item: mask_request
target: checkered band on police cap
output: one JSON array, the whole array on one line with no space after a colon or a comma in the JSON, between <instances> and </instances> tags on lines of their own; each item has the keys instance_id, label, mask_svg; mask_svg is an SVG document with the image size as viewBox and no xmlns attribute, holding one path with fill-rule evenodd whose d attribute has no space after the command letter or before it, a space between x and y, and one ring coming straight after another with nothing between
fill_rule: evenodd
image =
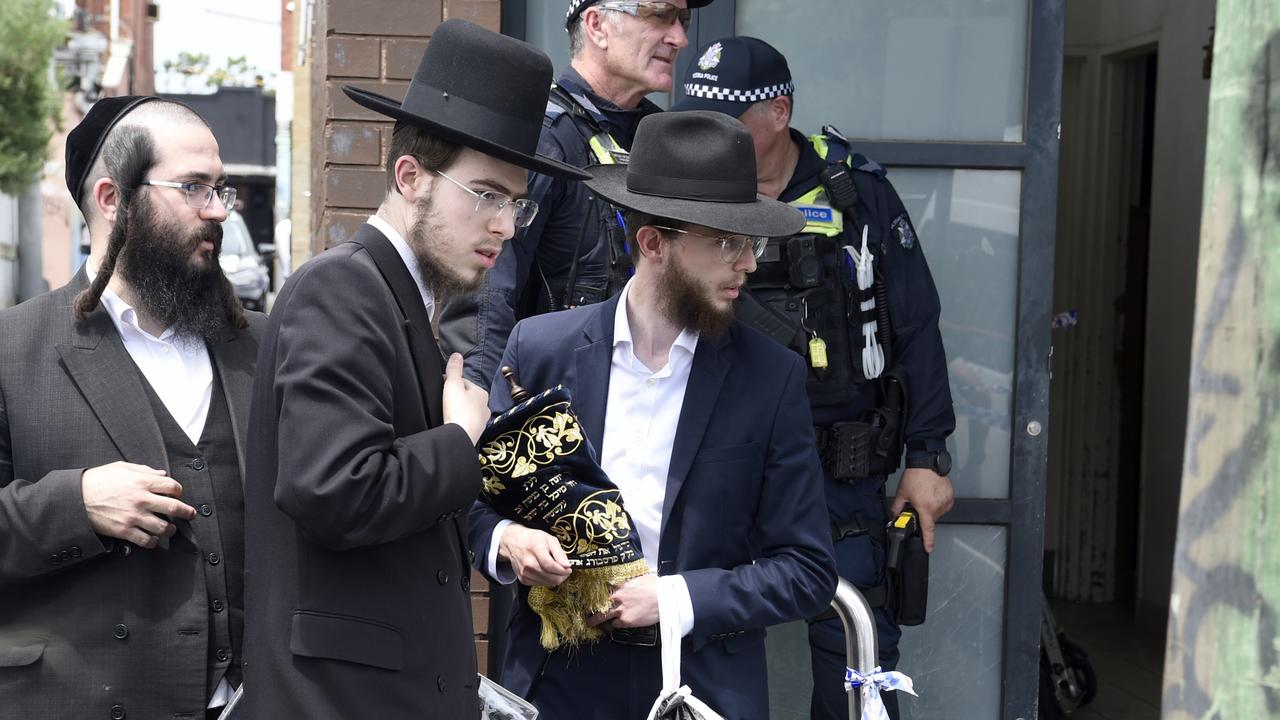
<instances>
[{"instance_id":1,"label":"checkered band on police cap","mask_svg":"<svg viewBox=\"0 0 1280 720\"><path fill-rule=\"evenodd\" d=\"M752 103L785 95L790 95L795 91L793 82L788 82L754 89L745 90L693 83L686 83L684 87L687 95L713 100L744 103Z\"/></svg>"}]
</instances>

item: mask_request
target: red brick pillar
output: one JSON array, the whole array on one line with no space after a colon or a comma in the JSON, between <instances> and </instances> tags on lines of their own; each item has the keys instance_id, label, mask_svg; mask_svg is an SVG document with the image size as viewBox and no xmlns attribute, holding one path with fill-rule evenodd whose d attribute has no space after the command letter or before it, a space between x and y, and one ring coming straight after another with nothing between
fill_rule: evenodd
<instances>
[{"instance_id":1,"label":"red brick pillar","mask_svg":"<svg viewBox=\"0 0 1280 720\"><path fill-rule=\"evenodd\" d=\"M496 31L500 28L501 1L495 0L321 0L315 5L311 94L311 219L313 231L309 249L313 255L344 241L377 208L385 194L385 170L383 164L393 122L350 101L340 88L347 83L401 100L434 28L446 18L466 19ZM472 572L472 600L479 670L487 673L489 596L487 581Z\"/></svg>"}]
</instances>

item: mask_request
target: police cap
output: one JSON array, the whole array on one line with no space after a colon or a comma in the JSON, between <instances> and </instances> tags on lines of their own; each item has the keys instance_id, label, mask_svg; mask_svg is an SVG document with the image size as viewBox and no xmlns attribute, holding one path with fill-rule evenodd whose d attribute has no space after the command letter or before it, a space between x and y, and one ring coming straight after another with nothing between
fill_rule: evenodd
<instances>
[{"instance_id":1,"label":"police cap","mask_svg":"<svg viewBox=\"0 0 1280 720\"><path fill-rule=\"evenodd\" d=\"M778 50L760 39L742 36L722 39L708 45L690 67L684 86L686 96L673 106L672 110L710 110L722 112L736 118L757 102L794 93L794 86L786 59Z\"/></svg>"}]
</instances>

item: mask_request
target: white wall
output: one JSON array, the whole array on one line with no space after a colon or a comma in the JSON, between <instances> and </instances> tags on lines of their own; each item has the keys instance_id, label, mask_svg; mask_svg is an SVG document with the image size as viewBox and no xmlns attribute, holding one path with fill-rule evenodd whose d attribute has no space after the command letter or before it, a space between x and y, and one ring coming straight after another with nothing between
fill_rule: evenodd
<instances>
[{"instance_id":1,"label":"white wall","mask_svg":"<svg viewBox=\"0 0 1280 720\"><path fill-rule=\"evenodd\" d=\"M1066 38L1067 53L1104 58L1155 42L1158 46L1158 57L1151 221L1148 306L1144 376L1140 538L1137 590L1139 609L1155 611L1137 613L1162 625L1169 598L1185 431L1207 119L1209 81L1202 78L1201 67L1214 11L1214 0L1068 0Z\"/></svg>"}]
</instances>

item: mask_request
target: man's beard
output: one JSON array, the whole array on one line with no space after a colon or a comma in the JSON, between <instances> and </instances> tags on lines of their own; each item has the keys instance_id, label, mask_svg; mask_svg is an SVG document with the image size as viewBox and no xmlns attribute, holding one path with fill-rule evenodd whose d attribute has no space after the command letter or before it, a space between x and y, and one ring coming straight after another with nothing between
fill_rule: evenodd
<instances>
[{"instance_id":1,"label":"man's beard","mask_svg":"<svg viewBox=\"0 0 1280 720\"><path fill-rule=\"evenodd\" d=\"M672 261L666 264L657 284L660 289L660 310L667 319L683 329L699 332L703 336L713 340L725 332L734 319L733 305L722 310L708 296L706 286L679 266L672 255Z\"/></svg>"},{"instance_id":2,"label":"man's beard","mask_svg":"<svg viewBox=\"0 0 1280 720\"><path fill-rule=\"evenodd\" d=\"M112 233L125 233L118 261L118 271L132 293L136 311L181 337L210 340L229 325L230 309L236 301L230 284L225 278L218 260L222 242L222 225L216 222L208 222L187 235L177 222L163 220L145 194L138 194L125 222L114 226ZM211 242L215 248L204 256L202 265L193 260L193 256L204 240Z\"/></svg>"},{"instance_id":3,"label":"man's beard","mask_svg":"<svg viewBox=\"0 0 1280 720\"><path fill-rule=\"evenodd\" d=\"M415 201L416 218L409 230L408 243L418 263L421 276L425 285L429 288L438 304L446 300L476 291L482 286L484 274L479 272L474 278L469 280L450 267L441 253L450 229L447 223L435 214L432 196L428 195Z\"/></svg>"}]
</instances>

